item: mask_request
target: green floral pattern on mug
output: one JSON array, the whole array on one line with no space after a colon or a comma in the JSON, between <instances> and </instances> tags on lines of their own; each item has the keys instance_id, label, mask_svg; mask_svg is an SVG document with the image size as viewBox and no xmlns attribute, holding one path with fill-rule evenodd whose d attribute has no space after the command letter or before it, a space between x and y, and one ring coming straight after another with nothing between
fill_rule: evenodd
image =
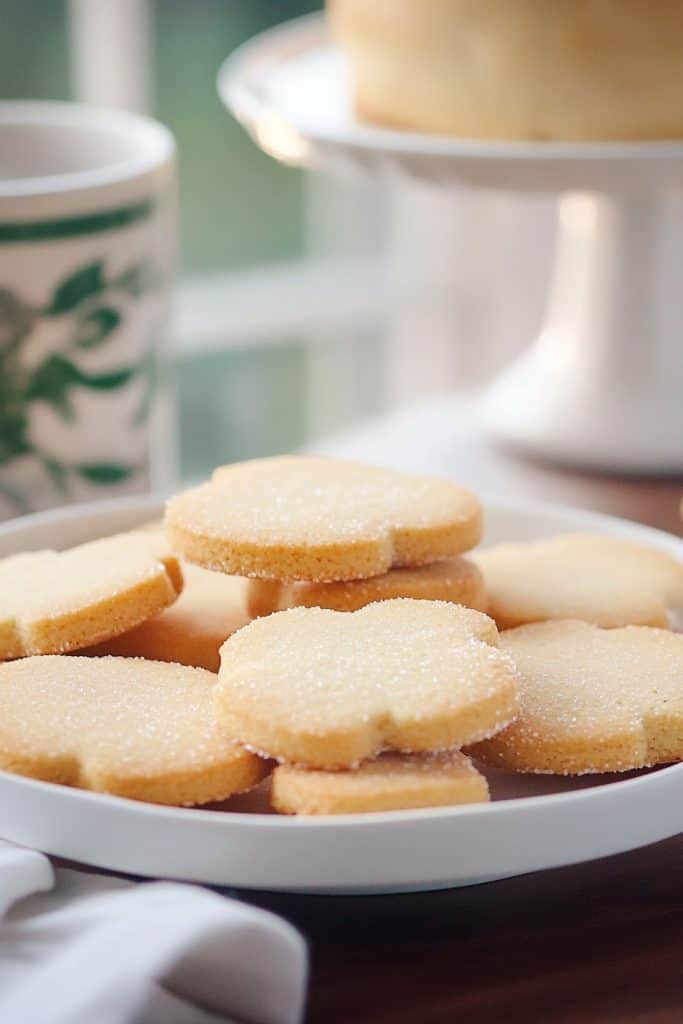
<instances>
[{"instance_id":1,"label":"green floral pattern on mug","mask_svg":"<svg viewBox=\"0 0 683 1024\"><path fill-rule=\"evenodd\" d=\"M135 426L144 423L150 407L156 376L154 350L151 345L139 361L105 372L87 372L80 364L83 354L110 345L126 314L116 302L120 295L135 300L162 284L159 276L146 261L127 267L123 272L107 277L103 261L92 261L72 272L58 283L45 306L40 309L27 303L15 291L0 287L0 469L16 459L29 455L37 459L60 493L67 498L74 478L103 486L121 483L136 471L135 463L99 461L75 462L63 461L37 447L30 438L30 413L32 402L46 402L66 423L75 421L74 395L80 388L92 392L114 392L124 388L135 378L145 381L143 400L131 420ZM72 330L60 351L45 355L37 365L28 365L24 355L32 334L42 317L50 319L65 316L73 318ZM20 511L25 510L21 496L0 483L0 492Z\"/></svg>"}]
</instances>

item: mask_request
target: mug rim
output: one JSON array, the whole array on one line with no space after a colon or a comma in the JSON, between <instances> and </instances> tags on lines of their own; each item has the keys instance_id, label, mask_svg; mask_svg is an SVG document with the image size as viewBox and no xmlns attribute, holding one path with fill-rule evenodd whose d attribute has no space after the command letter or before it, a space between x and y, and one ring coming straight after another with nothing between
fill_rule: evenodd
<instances>
[{"instance_id":1,"label":"mug rim","mask_svg":"<svg viewBox=\"0 0 683 1024\"><path fill-rule=\"evenodd\" d=\"M21 178L0 178L0 200L30 198L46 198L99 190L132 183L144 178L173 162L176 148L173 133L156 119L139 114L69 102L39 100L35 101L0 101L0 131L3 125L69 126L102 131L110 131L112 135L131 143L131 155L95 168Z\"/></svg>"}]
</instances>

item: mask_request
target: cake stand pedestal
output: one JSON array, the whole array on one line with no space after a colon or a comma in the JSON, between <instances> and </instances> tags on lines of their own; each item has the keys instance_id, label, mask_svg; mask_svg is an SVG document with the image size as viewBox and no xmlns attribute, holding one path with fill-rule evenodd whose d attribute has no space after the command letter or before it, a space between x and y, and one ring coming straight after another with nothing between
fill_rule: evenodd
<instances>
[{"instance_id":1,"label":"cake stand pedestal","mask_svg":"<svg viewBox=\"0 0 683 1024\"><path fill-rule=\"evenodd\" d=\"M463 140L387 130L359 123L352 114L349 83L342 57L328 39L322 17L312 16L281 26L250 41L227 60L219 73L219 91L228 106L264 151L285 162L378 174L403 174L445 189L459 186L561 195L555 269L542 330L527 350L492 383L483 399L485 419L495 436L535 454L561 462L610 471L653 474L679 473L683 468L683 177L683 143L540 143Z\"/></svg>"},{"instance_id":2,"label":"cake stand pedestal","mask_svg":"<svg viewBox=\"0 0 683 1024\"><path fill-rule=\"evenodd\" d=\"M628 472L675 473L683 468L683 294L680 275L683 264L682 206L663 197L574 193L561 198L555 266L543 325L534 343L492 383L484 400L484 417L496 435L530 451L570 464Z\"/></svg>"}]
</instances>

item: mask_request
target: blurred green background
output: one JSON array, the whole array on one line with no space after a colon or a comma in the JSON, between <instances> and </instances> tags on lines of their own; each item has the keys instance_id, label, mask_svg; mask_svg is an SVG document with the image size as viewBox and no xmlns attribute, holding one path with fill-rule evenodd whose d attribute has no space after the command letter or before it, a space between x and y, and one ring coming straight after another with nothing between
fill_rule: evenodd
<instances>
[{"instance_id":1,"label":"blurred green background","mask_svg":"<svg viewBox=\"0 0 683 1024\"><path fill-rule=\"evenodd\" d=\"M215 81L218 68L228 54L254 34L284 20L319 8L321 4L298 0L155 0L153 6L157 29L155 92L157 114L174 132L179 143L181 183L181 226L184 268L191 270L251 265L303 254L302 172L278 164L256 148L239 125L226 112L217 95Z\"/></svg>"}]
</instances>

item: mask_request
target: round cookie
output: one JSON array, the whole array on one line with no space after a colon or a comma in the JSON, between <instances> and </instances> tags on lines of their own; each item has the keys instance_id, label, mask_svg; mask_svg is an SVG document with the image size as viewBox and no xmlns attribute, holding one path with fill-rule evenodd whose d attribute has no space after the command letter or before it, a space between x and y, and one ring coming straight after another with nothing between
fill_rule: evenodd
<instances>
[{"instance_id":1,"label":"round cookie","mask_svg":"<svg viewBox=\"0 0 683 1024\"><path fill-rule=\"evenodd\" d=\"M88 651L89 654L107 654L177 663L217 672L220 664L220 647L230 635L252 620L245 605L249 580L206 570L185 562L182 567L185 583L183 591L176 602L160 614L145 621L135 628Z\"/></svg>"},{"instance_id":2,"label":"round cookie","mask_svg":"<svg viewBox=\"0 0 683 1024\"><path fill-rule=\"evenodd\" d=\"M395 568L384 574L366 579L328 583L295 582L291 583L263 580L251 580L248 585L248 609L253 618L296 607L318 607L341 611L354 611L370 603L400 597L428 600L449 601L482 611L486 610L487 604L483 575L477 566L466 558L458 556L425 566L413 568Z\"/></svg>"},{"instance_id":3,"label":"round cookie","mask_svg":"<svg viewBox=\"0 0 683 1024\"><path fill-rule=\"evenodd\" d=\"M344 613L315 608L296 608L256 620L223 644L218 684L215 691L217 714L226 731L253 749L279 760L324 768L349 767L382 751L419 752L458 747L495 733L514 718L517 706L516 675L511 659L498 650L495 623L483 614L458 605L407 599L397 599L371 604L356 612Z\"/></svg>"},{"instance_id":4,"label":"round cookie","mask_svg":"<svg viewBox=\"0 0 683 1024\"><path fill-rule=\"evenodd\" d=\"M46 550L10 557L0 561L0 661L37 654L61 653L82 648L123 633L160 612L175 601L184 584L176 557L152 550L144 534L130 533L99 540L62 552Z\"/></svg>"},{"instance_id":5,"label":"round cookie","mask_svg":"<svg viewBox=\"0 0 683 1024\"><path fill-rule=\"evenodd\" d=\"M625 771L683 759L683 636L665 630L634 626L606 630L580 621L557 621L524 626L501 634L500 647L511 655L519 670L520 710L517 720L495 736L470 748L468 752L492 765L522 772L569 774Z\"/></svg>"},{"instance_id":6,"label":"round cookie","mask_svg":"<svg viewBox=\"0 0 683 1024\"><path fill-rule=\"evenodd\" d=\"M166 523L171 546L185 558L204 567L238 575L280 580L308 580L318 582L357 579L386 573L392 566L417 566L455 555L473 547L480 539L482 514L478 500L468 491L447 480L416 476L340 460L301 456L255 460L217 469L210 482L168 501Z\"/></svg>"},{"instance_id":7,"label":"round cookie","mask_svg":"<svg viewBox=\"0 0 683 1024\"><path fill-rule=\"evenodd\" d=\"M463 804L489 801L489 791L486 779L477 770L470 759L458 751L446 751L438 753L419 755L385 754L375 760L365 761L355 770L328 772L288 765L278 765L272 776L271 800L273 807L281 813L315 815L355 813Z\"/></svg>"},{"instance_id":8,"label":"round cookie","mask_svg":"<svg viewBox=\"0 0 683 1024\"><path fill-rule=\"evenodd\" d=\"M268 774L271 766L233 741L216 725L211 694L216 676L203 670L137 659L51 656L26 659L0 665L0 768L29 777L161 804L189 805L221 800L255 785Z\"/></svg>"},{"instance_id":9,"label":"round cookie","mask_svg":"<svg viewBox=\"0 0 683 1024\"><path fill-rule=\"evenodd\" d=\"M502 630L535 621L572 618L585 620L604 627L616 627L630 624L670 627L683 609L683 564L663 551L620 538L577 534L524 544L504 544L474 552L470 556L483 571L488 598L488 611Z\"/></svg>"}]
</instances>

